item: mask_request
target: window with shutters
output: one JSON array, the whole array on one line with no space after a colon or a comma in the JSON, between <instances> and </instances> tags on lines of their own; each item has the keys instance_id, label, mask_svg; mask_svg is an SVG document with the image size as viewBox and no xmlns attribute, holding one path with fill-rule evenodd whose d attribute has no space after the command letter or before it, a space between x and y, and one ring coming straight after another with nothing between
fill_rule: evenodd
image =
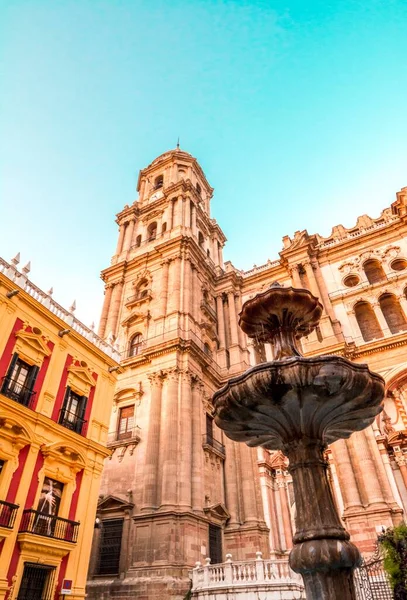
<instances>
[{"instance_id":1,"label":"window with shutters","mask_svg":"<svg viewBox=\"0 0 407 600\"><path fill-rule=\"evenodd\" d=\"M120 408L118 425L117 438L119 440L133 438L134 420L134 405L131 406Z\"/></svg>"},{"instance_id":2,"label":"window with shutters","mask_svg":"<svg viewBox=\"0 0 407 600\"><path fill-rule=\"evenodd\" d=\"M101 521L101 536L98 566L97 564L97 575L119 575L119 569L123 526L123 519L110 519Z\"/></svg>"},{"instance_id":3,"label":"window with shutters","mask_svg":"<svg viewBox=\"0 0 407 600\"><path fill-rule=\"evenodd\" d=\"M64 401L62 409L61 409L58 422L65 427L77 433L82 434L85 423L84 417L87 401L87 396L82 396L76 393L68 386L66 389Z\"/></svg>"},{"instance_id":4,"label":"window with shutters","mask_svg":"<svg viewBox=\"0 0 407 600\"><path fill-rule=\"evenodd\" d=\"M209 555L212 564L221 563L222 561L222 531L220 527L210 524L209 527Z\"/></svg>"},{"instance_id":5,"label":"window with shutters","mask_svg":"<svg viewBox=\"0 0 407 600\"><path fill-rule=\"evenodd\" d=\"M33 399L35 393L33 389L40 367L31 365L24 361L15 353L12 358L7 374L3 379L2 383L1 392L4 395L27 407L31 407Z\"/></svg>"},{"instance_id":6,"label":"window with shutters","mask_svg":"<svg viewBox=\"0 0 407 600\"><path fill-rule=\"evenodd\" d=\"M129 357L137 356L142 353L143 347L143 337L141 333L137 333L132 336L132 337L130 341L129 348Z\"/></svg>"}]
</instances>

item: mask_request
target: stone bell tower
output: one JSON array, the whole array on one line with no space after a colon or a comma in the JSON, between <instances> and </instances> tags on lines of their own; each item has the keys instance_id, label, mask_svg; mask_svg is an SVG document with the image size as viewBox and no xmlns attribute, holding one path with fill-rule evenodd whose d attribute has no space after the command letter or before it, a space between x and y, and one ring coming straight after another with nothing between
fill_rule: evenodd
<instances>
[{"instance_id":1,"label":"stone bell tower","mask_svg":"<svg viewBox=\"0 0 407 600\"><path fill-rule=\"evenodd\" d=\"M119 600L136 596L146 598L183 598L189 586L188 571L195 563L208 557L219 563L231 549L237 559L243 547L254 557L257 550L267 551L268 530L264 522L259 481L255 477L256 455L247 448L237 449L213 423L210 398L226 378L248 367L248 352L237 325L237 313L241 303L239 275L224 269L222 251L226 239L215 220L210 217L210 204L213 191L196 159L178 148L161 155L140 172L138 183L139 199L118 214L119 240L111 265L101 274L105 284L105 299L98 333L119 345L122 359L108 442L114 454L104 470L98 516L103 526L96 531L88 592L91 599L113 592Z\"/></svg>"}]
</instances>

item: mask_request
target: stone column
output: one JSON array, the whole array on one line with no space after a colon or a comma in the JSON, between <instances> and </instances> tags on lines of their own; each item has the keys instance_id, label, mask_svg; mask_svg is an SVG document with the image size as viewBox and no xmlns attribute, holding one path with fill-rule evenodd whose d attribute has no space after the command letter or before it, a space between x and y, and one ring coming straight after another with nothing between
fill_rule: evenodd
<instances>
[{"instance_id":1,"label":"stone column","mask_svg":"<svg viewBox=\"0 0 407 600\"><path fill-rule=\"evenodd\" d=\"M171 230L174 226L174 220L175 204L175 200L171 200L170 202L169 219L169 230Z\"/></svg>"},{"instance_id":2,"label":"stone column","mask_svg":"<svg viewBox=\"0 0 407 600\"><path fill-rule=\"evenodd\" d=\"M126 225L125 224L121 224L119 228L119 236L116 251L116 255L121 253L122 250L124 237L126 229Z\"/></svg>"},{"instance_id":3,"label":"stone column","mask_svg":"<svg viewBox=\"0 0 407 600\"><path fill-rule=\"evenodd\" d=\"M379 305L378 302L373 302L372 305L374 312L379 323L381 329L384 336L387 337L391 335L387 322L384 317Z\"/></svg>"},{"instance_id":4,"label":"stone column","mask_svg":"<svg viewBox=\"0 0 407 600\"><path fill-rule=\"evenodd\" d=\"M309 261L305 261L303 264L304 267L307 275L307 277L312 294L321 300L320 297L320 293L314 273L314 271Z\"/></svg>"},{"instance_id":5,"label":"stone column","mask_svg":"<svg viewBox=\"0 0 407 600\"><path fill-rule=\"evenodd\" d=\"M240 444L238 448L240 452L241 478L242 491L244 514L244 523L246 524L259 522L258 515L256 497L255 481L256 479L253 470L253 459L252 454L253 450L244 444Z\"/></svg>"},{"instance_id":6,"label":"stone column","mask_svg":"<svg viewBox=\"0 0 407 600\"><path fill-rule=\"evenodd\" d=\"M242 329L238 325L238 336L239 344L243 350L246 346L246 344L245 335ZM241 312L242 306L242 300L241 293L239 293L235 300L236 300L236 311L238 315Z\"/></svg>"},{"instance_id":7,"label":"stone column","mask_svg":"<svg viewBox=\"0 0 407 600\"><path fill-rule=\"evenodd\" d=\"M396 453L395 454L395 459L398 466L400 470L406 490L407 492L407 463L406 458L400 453L402 452L398 452Z\"/></svg>"},{"instance_id":8,"label":"stone column","mask_svg":"<svg viewBox=\"0 0 407 600\"><path fill-rule=\"evenodd\" d=\"M274 482L273 480L271 481L272 485L268 489L268 497L270 508L271 525L270 530L271 535L272 539L272 553L278 551L282 551L282 545L279 528L277 509L275 497L274 498L275 490L273 486Z\"/></svg>"},{"instance_id":9,"label":"stone column","mask_svg":"<svg viewBox=\"0 0 407 600\"><path fill-rule=\"evenodd\" d=\"M192 202L191 209L191 217L192 233L195 238L197 234L196 227L196 207L194 202Z\"/></svg>"},{"instance_id":10,"label":"stone column","mask_svg":"<svg viewBox=\"0 0 407 600\"><path fill-rule=\"evenodd\" d=\"M383 492L383 496L386 503L391 506L394 507L396 504L382 459L372 428L373 427L368 427L364 432L373 458L375 462L377 473L378 478L380 487Z\"/></svg>"},{"instance_id":11,"label":"stone column","mask_svg":"<svg viewBox=\"0 0 407 600\"><path fill-rule=\"evenodd\" d=\"M380 444L380 452L381 456L392 491L395 499L397 503L400 507L403 507L403 502L400 495L394 475L393 471L386 448L385 448L384 444Z\"/></svg>"},{"instance_id":12,"label":"stone column","mask_svg":"<svg viewBox=\"0 0 407 600\"><path fill-rule=\"evenodd\" d=\"M191 378L191 374L187 371L181 372L181 391L180 414L180 424L181 428L180 435L181 440L180 449L180 458L179 465L180 469L179 480L179 506L183 509L190 510L192 506L192 492L191 488L192 478L192 415Z\"/></svg>"},{"instance_id":13,"label":"stone column","mask_svg":"<svg viewBox=\"0 0 407 600\"><path fill-rule=\"evenodd\" d=\"M382 490L378 478L374 462L366 438L365 431L356 431L349 440L348 444L357 458L358 476L363 484L363 488L366 495L367 502L369 505L374 504L384 504L384 500Z\"/></svg>"},{"instance_id":14,"label":"stone column","mask_svg":"<svg viewBox=\"0 0 407 600\"><path fill-rule=\"evenodd\" d=\"M238 330L236 310L235 301L235 297L234 292L228 292L228 299L229 313L231 333L231 345L238 345Z\"/></svg>"},{"instance_id":15,"label":"stone column","mask_svg":"<svg viewBox=\"0 0 407 600\"><path fill-rule=\"evenodd\" d=\"M99 327L98 335L103 338L105 334L108 317L112 297L113 287L113 283L108 283L105 287L105 294L102 312L100 320Z\"/></svg>"},{"instance_id":16,"label":"stone column","mask_svg":"<svg viewBox=\"0 0 407 600\"><path fill-rule=\"evenodd\" d=\"M161 263L162 267L161 279L160 300L160 316L165 317L167 310L168 288L168 284L169 270L170 260L165 260Z\"/></svg>"},{"instance_id":17,"label":"stone column","mask_svg":"<svg viewBox=\"0 0 407 600\"><path fill-rule=\"evenodd\" d=\"M191 379L192 389L192 510L196 512L202 512L204 500L203 495L203 461L202 438L201 416L202 410L201 400L202 384L195 376Z\"/></svg>"},{"instance_id":18,"label":"stone column","mask_svg":"<svg viewBox=\"0 0 407 600\"><path fill-rule=\"evenodd\" d=\"M126 251L130 249L132 240L135 223L135 218L131 218L128 223L126 230L126 232L123 244L123 251Z\"/></svg>"},{"instance_id":19,"label":"stone column","mask_svg":"<svg viewBox=\"0 0 407 600\"><path fill-rule=\"evenodd\" d=\"M341 325L335 314L329 295L322 272L318 262L315 258L311 262L312 269L314 270L315 278L320 292L320 296L327 313L330 317L333 329L338 341L343 341L344 338L342 330Z\"/></svg>"},{"instance_id":20,"label":"stone column","mask_svg":"<svg viewBox=\"0 0 407 600\"><path fill-rule=\"evenodd\" d=\"M362 505L357 483L353 467L347 445L344 439L340 439L330 446L330 447L337 469L345 506L345 510L355 507L361 507Z\"/></svg>"},{"instance_id":21,"label":"stone column","mask_svg":"<svg viewBox=\"0 0 407 600\"><path fill-rule=\"evenodd\" d=\"M218 294L216 297L217 314L218 324L218 333L220 345L220 349L224 349L226 345L225 342L225 325L224 318L223 299L222 294Z\"/></svg>"},{"instance_id":22,"label":"stone column","mask_svg":"<svg viewBox=\"0 0 407 600\"><path fill-rule=\"evenodd\" d=\"M114 284L114 288L110 305L109 315L107 321L106 328L106 332L109 336L111 332L115 336L117 336L117 327L120 309L121 303L122 292L123 288L124 280L120 280Z\"/></svg>"},{"instance_id":23,"label":"stone column","mask_svg":"<svg viewBox=\"0 0 407 600\"><path fill-rule=\"evenodd\" d=\"M161 412L163 379L161 372L149 375L151 392L150 409L150 414L146 445L146 455L143 484L143 498L141 511L150 511L158 507L158 502L157 494L158 488L158 479L160 440Z\"/></svg>"},{"instance_id":24,"label":"stone column","mask_svg":"<svg viewBox=\"0 0 407 600\"><path fill-rule=\"evenodd\" d=\"M177 503L177 493L178 437L178 405L179 383L179 370L176 368L167 372L167 387L165 401L165 412L166 418L161 430L163 463L162 470L161 507L169 509L174 509Z\"/></svg>"},{"instance_id":25,"label":"stone column","mask_svg":"<svg viewBox=\"0 0 407 600\"><path fill-rule=\"evenodd\" d=\"M228 527L232 527L240 523L239 514L239 503L238 499L239 495L237 469L236 452L238 448L234 442L225 437L225 447L227 459L225 463L226 479L225 485L226 499L226 505L230 515L230 519L228 523Z\"/></svg>"},{"instance_id":26,"label":"stone column","mask_svg":"<svg viewBox=\"0 0 407 600\"><path fill-rule=\"evenodd\" d=\"M276 469L276 481L280 498L280 502L282 511L283 525L284 535L286 542L286 550L292 549L292 535L291 516L288 499L286 478L282 469Z\"/></svg>"},{"instance_id":27,"label":"stone column","mask_svg":"<svg viewBox=\"0 0 407 600\"><path fill-rule=\"evenodd\" d=\"M292 282L292 287L299 288L303 288L303 286L300 277L298 267L298 265L290 265L289 267L289 271Z\"/></svg>"}]
</instances>

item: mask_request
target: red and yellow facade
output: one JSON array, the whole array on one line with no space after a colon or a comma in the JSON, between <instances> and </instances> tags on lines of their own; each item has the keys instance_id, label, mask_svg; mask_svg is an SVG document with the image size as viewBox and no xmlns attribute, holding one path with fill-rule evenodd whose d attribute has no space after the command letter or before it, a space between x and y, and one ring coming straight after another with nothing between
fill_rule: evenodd
<instances>
[{"instance_id":1,"label":"red and yellow facade","mask_svg":"<svg viewBox=\"0 0 407 600\"><path fill-rule=\"evenodd\" d=\"M115 351L44 293L29 282L24 273L19 273L15 267L0 260L0 599L12 600L38 597L47 600L69 594L71 598L85 598L85 586L103 461L110 454L106 447L109 420L114 393L117 365Z\"/></svg>"}]
</instances>

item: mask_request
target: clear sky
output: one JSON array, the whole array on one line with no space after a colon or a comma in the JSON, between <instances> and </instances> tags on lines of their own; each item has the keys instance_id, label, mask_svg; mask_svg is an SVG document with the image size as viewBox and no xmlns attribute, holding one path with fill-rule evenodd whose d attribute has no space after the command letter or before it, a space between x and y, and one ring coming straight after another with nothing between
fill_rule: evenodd
<instances>
[{"instance_id":1,"label":"clear sky","mask_svg":"<svg viewBox=\"0 0 407 600\"><path fill-rule=\"evenodd\" d=\"M278 258L282 236L301 229L328 235L333 224L352 226L360 213L376 216L395 199L395 192L407 184L407 0L0 0L0 56L1 64L0 121L0 254L8 260L20 250L23 263L32 260L31 279L46 291L53 284L54 298L66 307L77 299L77 316L88 324L98 320L104 292L98 273L109 264L118 237L113 215L135 200L138 171L161 153L175 146L179 135L182 148L196 156L215 190L211 211L229 239L224 255L240 269Z\"/></svg>"}]
</instances>

